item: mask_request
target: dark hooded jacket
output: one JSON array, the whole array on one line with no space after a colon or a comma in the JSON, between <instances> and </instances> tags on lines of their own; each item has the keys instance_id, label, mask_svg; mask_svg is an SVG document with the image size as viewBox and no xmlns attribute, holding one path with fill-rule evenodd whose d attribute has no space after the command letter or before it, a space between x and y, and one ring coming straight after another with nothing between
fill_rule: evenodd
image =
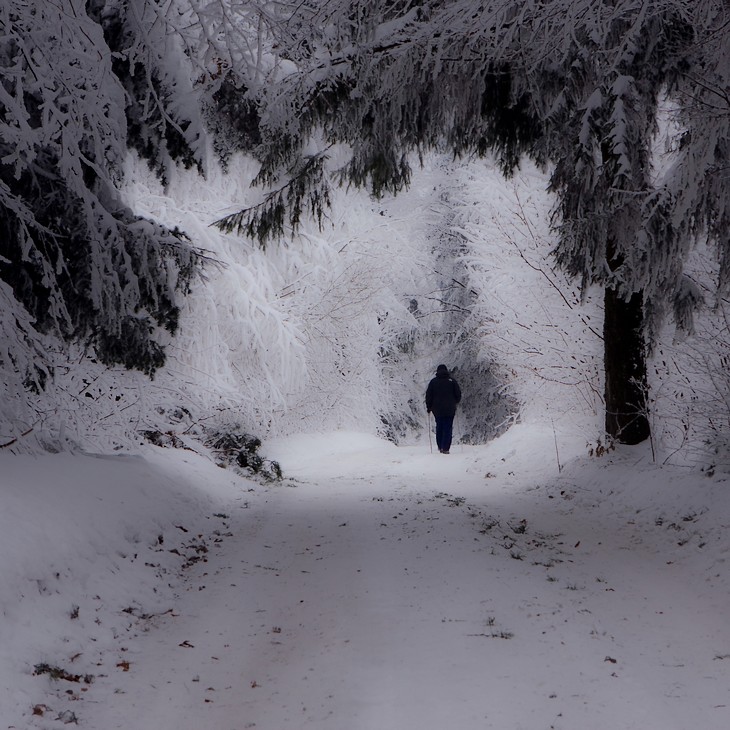
<instances>
[{"instance_id":1,"label":"dark hooded jacket","mask_svg":"<svg viewBox=\"0 0 730 730\"><path fill-rule=\"evenodd\" d=\"M436 372L436 376L430 382L427 388L425 400L427 410L433 413L435 417L454 417L457 405L461 399L461 391L459 385L454 379L450 377L449 371L445 365L439 365Z\"/></svg>"}]
</instances>

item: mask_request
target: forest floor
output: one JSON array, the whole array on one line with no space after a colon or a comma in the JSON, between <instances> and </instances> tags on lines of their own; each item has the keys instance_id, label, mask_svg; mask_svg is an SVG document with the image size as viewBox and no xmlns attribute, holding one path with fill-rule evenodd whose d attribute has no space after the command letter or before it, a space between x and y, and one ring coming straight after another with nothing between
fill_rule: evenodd
<instances>
[{"instance_id":1,"label":"forest floor","mask_svg":"<svg viewBox=\"0 0 730 730\"><path fill-rule=\"evenodd\" d=\"M560 473L552 434L521 425L488 446L455 446L449 456L430 453L427 445L399 447L362 435L301 436L266 444L268 455L283 464L285 481L269 486L234 479L222 469L210 470L198 456L172 450L122 465L124 469L156 468L174 482L178 473L205 480L215 497L188 497L179 479L167 517L185 540L188 559L182 575L162 568L179 552L168 535L159 545L138 534L132 540L158 555L155 571L129 573L130 557L118 551L116 562L69 573L59 606L70 606L73 591L83 597L70 617L50 618L48 597L26 599L56 639L66 631L65 642L24 642L22 629L10 651L30 654L2 671L15 715L2 718L1 728L56 728L73 724L94 730L283 730L287 728L326 730L691 730L725 730L730 724L730 583L727 560L730 555L730 488L726 480L653 465L646 447L627 448L598 458L565 449ZM38 661L69 671L94 654L79 677L39 676ZM138 499L130 486L126 502L162 516L167 505ZM208 533L182 520L194 508L208 521ZM11 606L5 600L0 628L10 628ZM89 587L90 574L104 570L108 578ZM120 467L112 460L99 460L103 474ZM93 632L116 620L110 635ZM88 601L98 598L93 626ZM156 485L147 475L147 497ZM120 480L138 484L127 472Z\"/></svg>"}]
</instances>

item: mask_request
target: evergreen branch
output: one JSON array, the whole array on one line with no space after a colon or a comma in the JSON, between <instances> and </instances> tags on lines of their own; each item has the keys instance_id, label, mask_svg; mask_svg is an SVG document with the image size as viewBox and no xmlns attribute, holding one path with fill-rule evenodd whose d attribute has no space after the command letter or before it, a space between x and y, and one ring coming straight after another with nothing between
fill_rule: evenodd
<instances>
[{"instance_id":1,"label":"evergreen branch","mask_svg":"<svg viewBox=\"0 0 730 730\"><path fill-rule=\"evenodd\" d=\"M324 167L328 157L325 151L298 161L289 172L289 180L281 187L268 193L262 202L246 208L215 221L211 224L223 232L244 235L257 241L262 248L271 240L284 235L286 222L293 233L299 229L305 205L309 206L308 214L316 220L320 229L330 204L329 185Z\"/></svg>"}]
</instances>

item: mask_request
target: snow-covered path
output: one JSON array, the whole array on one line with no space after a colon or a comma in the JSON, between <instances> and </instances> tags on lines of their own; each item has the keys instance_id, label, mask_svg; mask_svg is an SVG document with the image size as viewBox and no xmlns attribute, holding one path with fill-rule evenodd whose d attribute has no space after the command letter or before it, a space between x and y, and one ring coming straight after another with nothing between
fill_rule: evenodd
<instances>
[{"instance_id":1,"label":"snow-covered path","mask_svg":"<svg viewBox=\"0 0 730 730\"><path fill-rule=\"evenodd\" d=\"M308 728L323 730L436 730L453 729L538 730L725 729L729 723L730 630L727 621L726 588L666 552L677 541L654 519L628 520L592 491L589 496L542 458L517 460L507 440L490 448L458 449L449 458L381 443L350 452L342 444L300 441L281 445L279 457L293 481L255 496L226 521L231 534L191 575L172 615L127 649L130 670L98 684L84 710L85 725L100 730L222 730Z\"/></svg>"}]
</instances>

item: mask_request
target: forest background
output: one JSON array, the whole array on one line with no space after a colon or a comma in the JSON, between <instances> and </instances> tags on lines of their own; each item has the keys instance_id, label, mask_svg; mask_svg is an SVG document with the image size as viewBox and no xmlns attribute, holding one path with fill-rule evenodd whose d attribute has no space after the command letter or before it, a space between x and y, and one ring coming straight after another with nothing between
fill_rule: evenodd
<instances>
[{"instance_id":1,"label":"forest background","mask_svg":"<svg viewBox=\"0 0 730 730\"><path fill-rule=\"evenodd\" d=\"M449 364L468 395L456 429L464 442L483 443L519 420L547 420L599 450L607 446L606 364L623 360L606 356L605 303L641 298L641 327L627 317L617 339L638 330L631 352L648 362L625 381L635 388L629 421L643 420L656 458L713 470L727 463L730 403L727 277L728 33L723 2L552 3L485 3L477 14L469 3L298 4L132 0L9 1L2 8L0 297L0 367L3 371L0 446L11 451L132 448L143 437L168 443L194 438L213 445L225 432L266 436L356 427L401 442L423 437L426 422L421 393L439 361Z\"/></svg>"}]
</instances>

